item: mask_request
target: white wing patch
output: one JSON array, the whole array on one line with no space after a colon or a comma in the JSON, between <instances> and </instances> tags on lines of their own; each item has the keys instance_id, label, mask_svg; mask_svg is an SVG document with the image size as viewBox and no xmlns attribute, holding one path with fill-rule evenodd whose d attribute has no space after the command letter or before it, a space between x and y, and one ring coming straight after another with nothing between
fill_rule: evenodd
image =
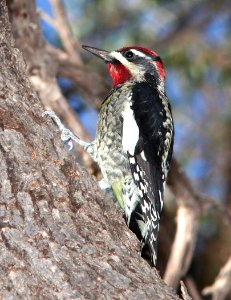
<instances>
[{"instance_id":1,"label":"white wing patch","mask_svg":"<svg viewBox=\"0 0 231 300\"><path fill-rule=\"evenodd\" d=\"M134 156L135 148L138 142L139 138L139 129L135 120L133 112L130 106L130 103L127 103L124 111L122 114L123 118L123 128L122 143L123 149L127 154L127 151L130 155Z\"/></svg>"}]
</instances>

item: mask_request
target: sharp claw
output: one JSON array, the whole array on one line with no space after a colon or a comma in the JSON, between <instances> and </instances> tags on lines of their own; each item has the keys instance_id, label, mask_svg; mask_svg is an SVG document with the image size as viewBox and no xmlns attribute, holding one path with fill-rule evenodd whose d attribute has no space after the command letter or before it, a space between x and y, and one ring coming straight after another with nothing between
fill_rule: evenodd
<instances>
[{"instance_id":1,"label":"sharp claw","mask_svg":"<svg viewBox=\"0 0 231 300\"><path fill-rule=\"evenodd\" d=\"M73 143L71 139L70 139L66 141L64 141L64 145L67 150L70 151L73 149Z\"/></svg>"}]
</instances>

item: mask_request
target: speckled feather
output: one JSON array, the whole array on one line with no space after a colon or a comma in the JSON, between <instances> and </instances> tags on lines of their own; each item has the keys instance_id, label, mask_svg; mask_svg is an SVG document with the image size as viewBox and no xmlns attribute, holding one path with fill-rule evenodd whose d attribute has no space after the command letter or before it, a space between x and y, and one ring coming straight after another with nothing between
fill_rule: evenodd
<instances>
[{"instance_id":1,"label":"speckled feather","mask_svg":"<svg viewBox=\"0 0 231 300\"><path fill-rule=\"evenodd\" d=\"M113 187L122 180L124 187L121 191L123 202L123 208L130 212L132 212L130 216L125 212L126 219L129 227L137 236L142 242L142 251L149 254L154 265L156 262L156 243L160 217L163 205L163 188L172 151L172 147L173 125L168 128L163 127L163 124L169 116L172 124L171 111L166 98L166 108L163 104L163 99L159 97L159 93L156 87L156 84L152 77L146 78L145 82L138 83L130 82L117 86L105 101L100 112L100 118L98 122L97 137L95 144L96 159L102 171L103 175ZM140 137L135 150L134 161L131 162L131 154L124 152L122 141L123 113L127 101L129 101L134 111L134 116L140 131ZM168 143L165 143L165 139L169 132L171 138ZM134 187L133 180L135 183L135 189ZM162 160L164 156L165 161Z\"/></svg>"},{"instance_id":2,"label":"speckled feather","mask_svg":"<svg viewBox=\"0 0 231 300\"><path fill-rule=\"evenodd\" d=\"M96 139L94 145L95 159L100 167L104 178L111 185L120 204L124 211L127 224L141 241L141 255L150 257L152 266L156 264L157 252L156 248L160 217L162 212L164 187L172 154L174 129L170 105L164 91L164 79L165 75L162 62L155 52L139 47L133 47L132 51L136 58L134 62L125 59L126 51L131 51L129 46L110 53L114 60L108 63L109 72L113 79L113 89L102 105L98 122Z\"/></svg>"}]
</instances>

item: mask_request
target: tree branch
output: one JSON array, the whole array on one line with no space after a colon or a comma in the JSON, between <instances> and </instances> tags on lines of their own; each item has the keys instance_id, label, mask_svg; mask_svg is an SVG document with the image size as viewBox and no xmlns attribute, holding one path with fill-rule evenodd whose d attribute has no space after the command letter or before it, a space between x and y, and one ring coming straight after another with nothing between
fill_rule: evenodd
<instances>
[{"instance_id":1,"label":"tree branch","mask_svg":"<svg viewBox=\"0 0 231 300\"><path fill-rule=\"evenodd\" d=\"M188 276L186 276L184 280L185 286L186 284L187 289L193 300L202 300L200 293L198 290L196 285L195 282L192 277Z\"/></svg>"},{"instance_id":2,"label":"tree branch","mask_svg":"<svg viewBox=\"0 0 231 300\"><path fill-rule=\"evenodd\" d=\"M97 109L101 108L102 101L110 89L109 83L104 80L97 74L89 70L85 67L80 67L70 60L69 56L66 53L59 49L55 48L47 43L46 48L47 52L52 58L55 62L57 66L57 75L66 78L70 79L78 88L80 93L89 104Z\"/></svg>"},{"instance_id":3,"label":"tree branch","mask_svg":"<svg viewBox=\"0 0 231 300\"><path fill-rule=\"evenodd\" d=\"M221 269L217 277L216 278L214 283L210 286L203 289L202 294L206 296L209 295L213 296L212 297L212 300L225 300L228 294L230 293L231 289L231 256L226 263Z\"/></svg>"},{"instance_id":4,"label":"tree branch","mask_svg":"<svg viewBox=\"0 0 231 300\"><path fill-rule=\"evenodd\" d=\"M181 284L181 288L182 296L184 300L192 300L192 299L189 295L185 285L184 284L182 280L180 283Z\"/></svg>"},{"instance_id":5,"label":"tree branch","mask_svg":"<svg viewBox=\"0 0 231 300\"><path fill-rule=\"evenodd\" d=\"M180 279L185 276L187 272L191 262L196 242L197 233L198 229L199 215L200 214L199 207L197 203L196 195L187 177L181 169L179 165L175 159L173 159L170 172L168 178L168 183L170 188L175 196L178 205L177 212L177 230L175 236L174 242L172 247L171 252L166 269L164 277L164 281L175 288L177 288L180 282Z\"/></svg>"},{"instance_id":6,"label":"tree branch","mask_svg":"<svg viewBox=\"0 0 231 300\"><path fill-rule=\"evenodd\" d=\"M81 49L79 42L74 38L72 33L62 4L60 0L50 0L50 1L52 5L55 17L56 25L56 27L60 36L63 45L66 51L66 52L69 56L77 65L82 66L83 64L82 60L77 50Z\"/></svg>"}]
</instances>

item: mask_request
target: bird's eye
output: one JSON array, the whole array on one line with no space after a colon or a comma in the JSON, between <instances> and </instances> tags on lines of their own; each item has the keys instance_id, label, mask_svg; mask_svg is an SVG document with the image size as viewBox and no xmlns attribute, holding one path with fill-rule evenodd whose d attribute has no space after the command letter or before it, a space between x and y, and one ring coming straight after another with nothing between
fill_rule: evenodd
<instances>
[{"instance_id":1,"label":"bird's eye","mask_svg":"<svg viewBox=\"0 0 231 300\"><path fill-rule=\"evenodd\" d=\"M129 59L132 59L134 57L134 53L131 51L126 51L125 53L125 57Z\"/></svg>"}]
</instances>

